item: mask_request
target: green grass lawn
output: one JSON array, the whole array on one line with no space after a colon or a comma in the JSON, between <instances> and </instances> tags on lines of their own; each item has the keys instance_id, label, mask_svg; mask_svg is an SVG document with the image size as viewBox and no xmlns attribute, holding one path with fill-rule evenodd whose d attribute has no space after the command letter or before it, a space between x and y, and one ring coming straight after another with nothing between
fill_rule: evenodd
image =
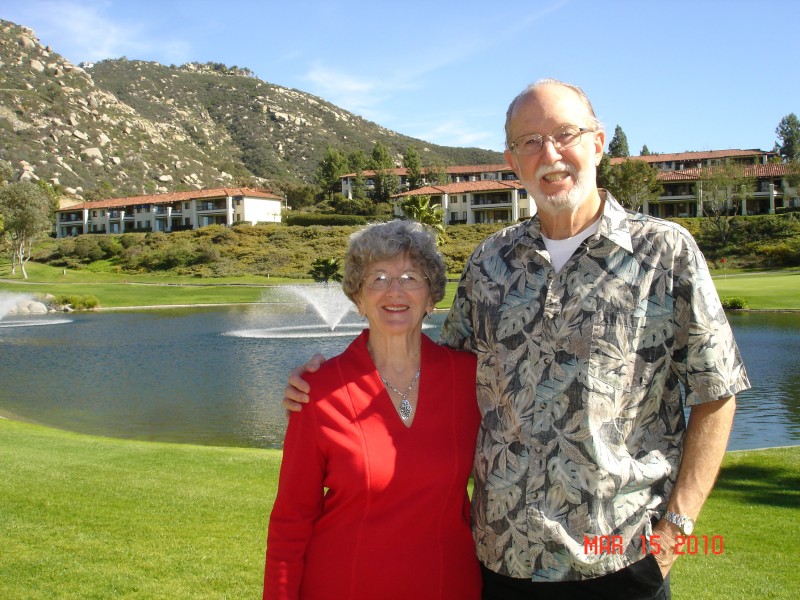
<instances>
[{"instance_id":1,"label":"green grass lawn","mask_svg":"<svg viewBox=\"0 0 800 600\"><path fill-rule=\"evenodd\" d=\"M800 592L800 572L797 567L797 546L800 534L800 446L759 451L744 451L727 453L722 471L711 496L702 512L695 532L697 536L723 536L725 552L715 555L711 552L684 556L676 564L672 583L675 600L728 598L737 599L795 599Z\"/></svg>"},{"instance_id":2,"label":"green grass lawn","mask_svg":"<svg viewBox=\"0 0 800 600\"><path fill-rule=\"evenodd\" d=\"M268 516L275 497L280 459L280 451L208 447L119 440L74 434L0 418L0 541L0 584L3 600L52 598L69 599L135 598L140 599L260 598ZM800 534L800 447L728 453L717 485L698 522L697 534L724 538L723 553L683 556L674 567L672 580L674 600L733 598L794 599L800 584L795 545Z\"/></svg>"},{"instance_id":3,"label":"green grass lawn","mask_svg":"<svg viewBox=\"0 0 800 600\"><path fill-rule=\"evenodd\" d=\"M260 597L268 516L275 497L280 459L280 451L204 447L134 442L78 435L0 419L0 541L0 595L4 600L56 598L68 599L151 598L166 599L219 598L242 599Z\"/></svg>"},{"instance_id":4,"label":"green grass lawn","mask_svg":"<svg viewBox=\"0 0 800 600\"><path fill-rule=\"evenodd\" d=\"M714 280L715 285L721 297L741 297L746 298L751 309L771 309L775 310L788 309L800 309L800 271L776 271L764 273L754 274L717 275Z\"/></svg>"}]
</instances>

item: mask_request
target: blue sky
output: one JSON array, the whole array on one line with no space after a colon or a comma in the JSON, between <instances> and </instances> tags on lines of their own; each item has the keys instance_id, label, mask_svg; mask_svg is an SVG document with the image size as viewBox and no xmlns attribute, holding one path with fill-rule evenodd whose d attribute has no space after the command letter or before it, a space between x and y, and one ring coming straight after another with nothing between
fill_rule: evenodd
<instances>
[{"instance_id":1,"label":"blue sky","mask_svg":"<svg viewBox=\"0 0 800 600\"><path fill-rule=\"evenodd\" d=\"M507 0L503 2L464 0L343 1L331 0L194 1L110 0L0 0L0 18L33 28L41 42L75 63L121 57L156 61L166 65L210 61L246 67L267 82L312 93L390 129L437 144L502 150L504 113L509 102L527 84L547 76L577 84L587 92L610 137L618 124L625 131L632 154L638 154L644 144L654 153L746 148L772 149L779 120L790 113L800 114L800 42L795 35L800 18L800 3L795 0L707 0L659 2L626 0Z\"/></svg>"}]
</instances>

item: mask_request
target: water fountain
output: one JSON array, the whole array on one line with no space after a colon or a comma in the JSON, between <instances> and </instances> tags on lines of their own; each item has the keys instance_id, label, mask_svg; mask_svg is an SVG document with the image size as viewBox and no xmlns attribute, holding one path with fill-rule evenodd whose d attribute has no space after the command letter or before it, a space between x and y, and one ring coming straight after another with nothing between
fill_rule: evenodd
<instances>
[{"instance_id":1,"label":"water fountain","mask_svg":"<svg viewBox=\"0 0 800 600\"><path fill-rule=\"evenodd\" d=\"M47 317L48 310L45 304L36 300L31 294L24 294L4 292L0 291L0 328L35 326L58 324L71 322L70 319ZM14 317L13 320L7 317Z\"/></svg>"},{"instance_id":2,"label":"water fountain","mask_svg":"<svg viewBox=\"0 0 800 600\"><path fill-rule=\"evenodd\" d=\"M365 323L349 323L343 322L346 316L354 310L354 305L343 292L339 284L327 284L319 283L308 285L283 286L280 291L288 295L285 300L290 304L302 303L307 308L299 318L293 319L300 322L257 329L245 329L228 332L224 334L237 337L276 338L306 338L348 336L355 336L364 328ZM308 323L310 313L317 322Z\"/></svg>"}]
</instances>

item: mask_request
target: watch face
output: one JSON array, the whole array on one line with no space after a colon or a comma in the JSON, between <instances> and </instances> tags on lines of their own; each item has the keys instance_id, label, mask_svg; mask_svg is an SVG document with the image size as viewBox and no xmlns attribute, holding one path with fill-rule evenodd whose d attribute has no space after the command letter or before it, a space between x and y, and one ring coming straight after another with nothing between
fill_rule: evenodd
<instances>
[{"instance_id":1,"label":"watch face","mask_svg":"<svg viewBox=\"0 0 800 600\"><path fill-rule=\"evenodd\" d=\"M683 525L682 529L684 534L687 535L691 535L694 529L694 521L690 518L686 518Z\"/></svg>"}]
</instances>

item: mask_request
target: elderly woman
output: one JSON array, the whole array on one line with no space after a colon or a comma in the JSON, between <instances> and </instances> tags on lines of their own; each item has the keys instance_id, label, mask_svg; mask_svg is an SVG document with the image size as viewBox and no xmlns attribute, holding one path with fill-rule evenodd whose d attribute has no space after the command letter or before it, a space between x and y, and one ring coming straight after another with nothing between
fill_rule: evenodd
<instances>
[{"instance_id":1,"label":"elderly woman","mask_svg":"<svg viewBox=\"0 0 800 600\"><path fill-rule=\"evenodd\" d=\"M290 414L277 498L270 518L264 592L264 599L467 600L480 598L481 578L470 530L467 488L479 420L475 391L475 356L439 346L422 333L422 323L445 293L445 268L433 235L413 221L395 221L372 225L353 235L346 255L343 288L369 325L342 354L325 362L317 372L305 376L311 387L311 400L303 411Z\"/></svg>"}]
</instances>

